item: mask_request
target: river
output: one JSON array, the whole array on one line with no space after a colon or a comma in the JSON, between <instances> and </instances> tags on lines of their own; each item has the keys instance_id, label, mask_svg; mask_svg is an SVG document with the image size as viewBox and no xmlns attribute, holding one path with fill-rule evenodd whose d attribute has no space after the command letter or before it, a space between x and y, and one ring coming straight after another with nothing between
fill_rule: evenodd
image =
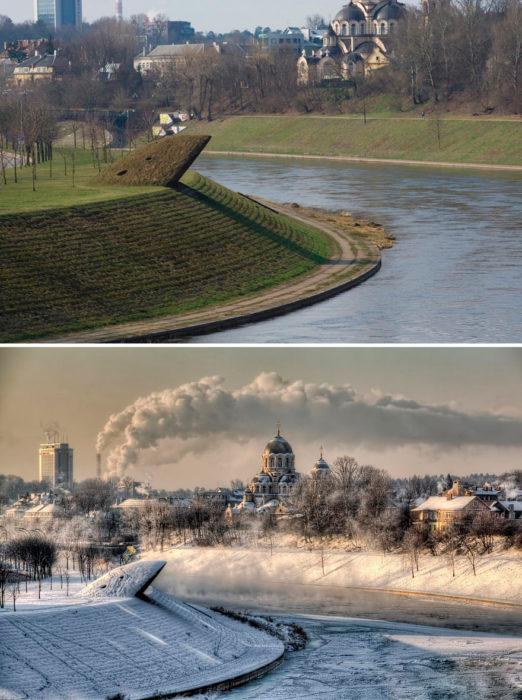
<instances>
[{"instance_id":1,"label":"river","mask_svg":"<svg viewBox=\"0 0 522 700\"><path fill-rule=\"evenodd\" d=\"M284 663L269 674L221 696L216 694L204 697L250 700L266 698L293 700L300 698L323 700L359 699L368 700L432 700L444 698L471 700L478 698L520 698L519 691L522 687L522 610L453 601L445 601L336 587L287 584L263 581L262 590L249 586L239 568L235 586L231 587L219 577L184 576L173 562L169 563L153 585L170 594L199 605L245 609L255 614L269 614L277 621L299 624L306 632L309 641L303 650L287 653Z\"/></svg>"},{"instance_id":2,"label":"river","mask_svg":"<svg viewBox=\"0 0 522 700\"><path fill-rule=\"evenodd\" d=\"M393 249L384 251L382 270L369 281L333 299L273 320L190 339L190 342L219 343L505 343L521 341L522 293L522 173L505 172L323 161L205 156L198 159L197 170L234 190L277 201L344 210L382 223L397 239Z\"/></svg>"}]
</instances>

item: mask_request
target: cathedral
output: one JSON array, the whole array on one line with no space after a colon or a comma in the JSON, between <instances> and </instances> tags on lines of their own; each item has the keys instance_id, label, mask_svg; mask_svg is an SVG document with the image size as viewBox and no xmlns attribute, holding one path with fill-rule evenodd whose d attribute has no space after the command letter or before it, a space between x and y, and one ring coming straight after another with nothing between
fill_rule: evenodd
<instances>
[{"instance_id":1,"label":"cathedral","mask_svg":"<svg viewBox=\"0 0 522 700\"><path fill-rule=\"evenodd\" d=\"M281 435L279 423L277 433L265 446L261 460L261 468L244 491L242 503L238 506L237 511L262 512L270 510L285 512L292 490L302 476L295 470L295 456L292 448L288 441ZM330 467L323 458L322 447L320 457L311 470L311 477L316 479L330 473Z\"/></svg>"},{"instance_id":2,"label":"cathedral","mask_svg":"<svg viewBox=\"0 0 522 700\"><path fill-rule=\"evenodd\" d=\"M298 84L308 85L326 80L337 79L346 80L355 75L366 76L372 71L385 66L389 63L387 56L390 49L391 38L400 21L405 15L405 5L397 0L385 0L378 2L363 0L351 0L350 4L345 5L337 14L324 34L322 47L314 50L308 55L305 50L298 60Z\"/></svg>"}]
</instances>

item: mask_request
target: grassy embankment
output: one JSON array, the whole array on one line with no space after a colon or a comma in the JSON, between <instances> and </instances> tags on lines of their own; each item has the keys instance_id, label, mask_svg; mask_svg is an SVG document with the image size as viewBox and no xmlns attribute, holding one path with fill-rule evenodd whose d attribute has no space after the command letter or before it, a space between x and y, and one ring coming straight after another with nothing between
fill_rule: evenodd
<instances>
[{"instance_id":1,"label":"grassy embankment","mask_svg":"<svg viewBox=\"0 0 522 700\"><path fill-rule=\"evenodd\" d=\"M522 165L522 123L518 121L501 121L462 119L448 117L434 118L399 118L368 116L366 125L361 116L233 116L207 123L191 124L190 133L208 133L212 135L211 150L286 154L291 155L337 156L498 165Z\"/></svg>"},{"instance_id":2,"label":"grassy embankment","mask_svg":"<svg viewBox=\"0 0 522 700\"><path fill-rule=\"evenodd\" d=\"M176 188L107 186L92 179L94 171L89 153L76 151L75 188L72 184L71 151L55 152L53 179L49 179L49 164L38 165L36 192L32 192L30 167L23 170L21 183L13 184L13 171L8 171L9 185L0 185L0 340L4 342L43 338L71 331L190 311L258 291L306 273L330 256L332 243L328 237L301 223L275 213L189 170ZM65 177L62 155L69 160Z\"/></svg>"}]
</instances>

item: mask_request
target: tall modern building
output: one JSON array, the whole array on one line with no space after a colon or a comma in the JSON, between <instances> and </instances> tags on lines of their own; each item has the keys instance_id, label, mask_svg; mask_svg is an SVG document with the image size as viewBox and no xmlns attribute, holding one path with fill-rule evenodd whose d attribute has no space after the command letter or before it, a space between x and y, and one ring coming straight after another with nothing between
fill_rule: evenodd
<instances>
[{"instance_id":1,"label":"tall modern building","mask_svg":"<svg viewBox=\"0 0 522 700\"><path fill-rule=\"evenodd\" d=\"M43 22L50 27L59 28L65 25L73 25L80 29L82 20L82 0L34 0L34 20Z\"/></svg>"},{"instance_id":2,"label":"tall modern building","mask_svg":"<svg viewBox=\"0 0 522 700\"><path fill-rule=\"evenodd\" d=\"M39 481L45 481L50 487L63 486L67 488L71 488L73 484L73 450L67 443L53 442L49 442L40 445L39 452Z\"/></svg>"}]
</instances>

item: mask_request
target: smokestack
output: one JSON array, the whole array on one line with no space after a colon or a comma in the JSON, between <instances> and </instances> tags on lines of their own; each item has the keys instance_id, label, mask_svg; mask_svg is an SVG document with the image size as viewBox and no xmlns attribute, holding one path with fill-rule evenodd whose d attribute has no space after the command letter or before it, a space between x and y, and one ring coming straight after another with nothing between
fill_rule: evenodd
<instances>
[{"instance_id":1,"label":"smokestack","mask_svg":"<svg viewBox=\"0 0 522 700\"><path fill-rule=\"evenodd\" d=\"M116 16L117 21L120 22L122 21L122 0L116 0L115 8Z\"/></svg>"},{"instance_id":2,"label":"smokestack","mask_svg":"<svg viewBox=\"0 0 522 700\"><path fill-rule=\"evenodd\" d=\"M101 479L101 454L97 452L96 457L96 475L98 479Z\"/></svg>"}]
</instances>

